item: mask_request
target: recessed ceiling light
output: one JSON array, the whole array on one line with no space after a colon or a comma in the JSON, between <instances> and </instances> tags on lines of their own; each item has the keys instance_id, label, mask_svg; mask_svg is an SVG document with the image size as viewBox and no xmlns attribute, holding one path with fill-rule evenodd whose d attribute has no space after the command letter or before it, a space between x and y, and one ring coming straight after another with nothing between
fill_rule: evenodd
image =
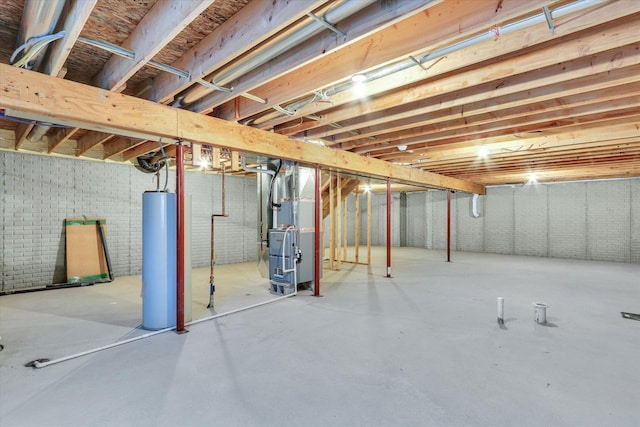
<instances>
[{"instance_id":1,"label":"recessed ceiling light","mask_svg":"<svg viewBox=\"0 0 640 427\"><path fill-rule=\"evenodd\" d=\"M399 151L406 151L407 147L407 145L398 145L397 147Z\"/></svg>"},{"instance_id":2,"label":"recessed ceiling light","mask_svg":"<svg viewBox=\"0 0 640 427\"><path fill-rule=\"evenodd\" d=\"M536 173L531 172L529 175L528 183L532 183L533 184L537 183L537 177Z\"/></svg>"},{"instance_id":3,"label":"recessed ceiling light","mask_svg":"<svg viewBox=\"0 0 640 427\"><path fill-rule=\"evenodd\" d=\"M488 149L485 147L480 147L478 151L478 155L479 157L484 159L487 158L487 157L489 153Z\"/></svg>"}]
</instances>

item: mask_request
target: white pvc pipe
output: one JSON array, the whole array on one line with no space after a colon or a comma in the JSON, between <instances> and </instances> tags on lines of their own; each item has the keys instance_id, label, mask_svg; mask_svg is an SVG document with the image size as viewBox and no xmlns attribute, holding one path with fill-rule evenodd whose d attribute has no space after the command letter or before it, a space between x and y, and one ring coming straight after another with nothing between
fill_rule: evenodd
<instances>
[{"instance_id":1,"label":"white pvc pipe","mask_svg":"<svg viewBox=\"0 0 640 427\"><path fill-rule=\"evenodd\" d=\"M479 195L477 194L473 194L472 201L472 215L474 218L478 218L481 216L480 215L477 208L477 203Z\"/></svg>"},{"instance_id":2,"label":"white pvc pipe","mask_svg":"<svg viewBox=\"0 0 640 427\"><path fill-rule=\"evenodd\" d=\"M497 316L499 325L504 323L504 298L502 297L497 297L497 302L498 316Z\"/></svg>"},{"instance_id":3,"label":"white pvc pipe","mask_svg":"<svg viewBox=\"0 0 640 427\"><path fill-rule=\"evenodd\" d=\"M133 342L157 335L170 331L175 330L175 327L171 327L148 333L132 338L107 345L56 359L45 362L34 361L34 367L40 369L52 365L101 351ZM294 293L258 303L237 309L196 320L191 322L185 323L185 327L206 321L226 316L268 304L276 302L295 295Z\"/></svg>"}]
</instances>

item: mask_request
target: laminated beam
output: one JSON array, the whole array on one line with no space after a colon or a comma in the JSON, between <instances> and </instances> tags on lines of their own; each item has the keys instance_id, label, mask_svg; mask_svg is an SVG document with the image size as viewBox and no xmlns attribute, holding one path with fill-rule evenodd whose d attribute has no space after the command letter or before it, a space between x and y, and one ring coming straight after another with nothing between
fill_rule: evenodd
<instances>
[{"instance_id":1,"label":"laminated beam","mask_svg":"<svg viewBox=\"0 0 640 427\"><path fill-rule=\"evenodd\" d=\"M212 117L170 107L128 96L6 65L0 63L0 107L11 111L14 116L99 131L150 139L166 138L168 143L172 140L179 139L244 152L296 161L306 164L317 164L324 168L346 171L367 176L388 177L398 181L429 187L444 188L473 193L485 194L485 186L454 178L418 170L372 158L363 157L352 153L292 140L285 136L229 122Z\"/></svg>"}]
</instances>

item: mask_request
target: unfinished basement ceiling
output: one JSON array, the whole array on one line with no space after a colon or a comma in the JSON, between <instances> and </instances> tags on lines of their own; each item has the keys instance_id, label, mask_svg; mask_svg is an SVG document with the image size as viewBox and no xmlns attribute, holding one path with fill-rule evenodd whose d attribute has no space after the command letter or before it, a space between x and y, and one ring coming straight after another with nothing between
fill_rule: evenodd
<instances>
[{"instance_id":1,"label":"unfinished basement ceiling","mask_svg":"<svg viewBox=\"0 0 640 427\"><path fill-rule=\"evenodd\" d=\"M525 183L534 172L538 181L552 181L640 176L640 2L633 0L527 1L505 0L454 1L398 0L279 1L197 0L188 1L59 0L64 7L50 34L65 30L66 36L45 46L47 50L36 71L263 129L306 141L481 184ZM157 143L80 129L53 127L2 118L0 122L0 148L128 162L159 149ZM0 62L8 64L15 49L27 40L19 40L21 21L26 32L38 32L37 23L54 13L43 10L59 1L5 0L0 6ZM179 76L157 68L169 64ZM359 75L366 81L354 84L352 76Z\"/></svg>"}]
</instances>

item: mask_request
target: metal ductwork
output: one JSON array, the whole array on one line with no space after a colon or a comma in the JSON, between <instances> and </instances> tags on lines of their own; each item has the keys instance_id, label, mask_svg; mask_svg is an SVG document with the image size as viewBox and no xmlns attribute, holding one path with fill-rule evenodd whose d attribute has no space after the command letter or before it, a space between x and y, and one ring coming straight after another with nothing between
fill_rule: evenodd
<instances>
[{"instance_id":1,"label":"metal ductwork","mask_svg":"<svg viewBox=\"0 0 640 427\"><path fill-rule=\"evenodd\" d=\"M325 30L326 26L311 17L306 25L257 54L239 63L219 71L205 78L208 81L220 86L226 85L250 71L294 47L303 41ZM359 1L346 1L326 12L322 18L328 23L336 24L363 9L376 2L378 0L361 0ZM199 85L195 85L176 97L176 102L172 105L183 107L196 101L211 92L212 89Z\"/></svg>"}]
</instances>

